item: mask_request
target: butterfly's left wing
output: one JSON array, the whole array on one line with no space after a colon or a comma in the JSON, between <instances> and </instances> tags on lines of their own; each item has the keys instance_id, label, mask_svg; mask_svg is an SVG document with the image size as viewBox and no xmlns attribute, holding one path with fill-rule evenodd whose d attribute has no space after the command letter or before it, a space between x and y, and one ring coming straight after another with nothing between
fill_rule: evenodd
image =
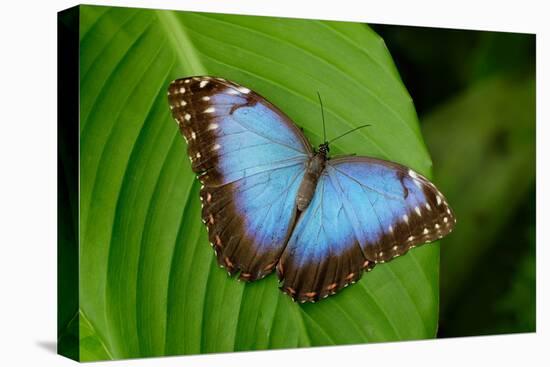
<instances>
[{"instance_id":1,"label":"butterfly's left wing","mask_svg":"<svg viewBox=\"0 0 550 367\"><path fill-rule=\"evenodd\" d=\"M402 165L377 159L364 157L347 157L328 161L326 168L319 180L313 199L307 209L302 213L278 265L279 276L282 281L281 289L299 301L314 301L334 293L359 279L363 271L371 269L376 263L388 261L407 252L409 248L441 238L452 230L455 222L453 214L444 197L432 183L421 175Z\"/></svg>"},{"instance_id":2,"label":"butterfly's left wing","mask_svg":"<svg viewBox=\"0 0 550 367\"><path fill-rule=\"evenodd\" d=\"M188 144L188 155L201 183L202 218L207 228L210 241L215 250L219 264L232 274L238 273L241 279L251 281L261 278L273 271L294 223L296 194L308 160L313 151L302 133L286 115L254 91L224 79L207 76L177 79L169 85L168 98L172 114Z\"/></svg>"}]
</instances>

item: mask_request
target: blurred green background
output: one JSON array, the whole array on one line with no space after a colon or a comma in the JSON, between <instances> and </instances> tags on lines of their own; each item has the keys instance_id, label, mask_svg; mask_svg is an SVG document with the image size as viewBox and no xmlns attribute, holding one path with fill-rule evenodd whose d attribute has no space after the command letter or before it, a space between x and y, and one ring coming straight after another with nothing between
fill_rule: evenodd
<instances>
[{"instance_id":1,"label":"blurred green background","mask_svg":"<svg viewBox=\"0 0 550 367\"><path fill-rule=\"evenodd\" d=\"M384 40L394 60L405 85L414 100L423 133L434 164L434 180L445 194L455 210L458 221L455 232L441 242L441 304L438 337L449 337L535 331L535 50L535 35L494 32L379 25L370 25Z\"/></svg>"}]
</instances>

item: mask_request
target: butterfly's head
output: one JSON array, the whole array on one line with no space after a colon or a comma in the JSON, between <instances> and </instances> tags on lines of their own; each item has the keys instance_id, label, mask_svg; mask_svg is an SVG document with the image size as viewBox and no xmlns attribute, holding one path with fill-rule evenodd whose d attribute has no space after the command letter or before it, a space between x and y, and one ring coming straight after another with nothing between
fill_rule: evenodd
<instances>
[{"instance_id":1,"label":"butterfly's head","mask_svg":"<svg viewBox=\"0 0 550 367\"><path fill-rule=\"evenodd\" d=\"M318 153L323 155L323 156L327 157L330 150L328 142L323 142L325 143L320 144L318 149Z\"/></svg>"}]
</instances>

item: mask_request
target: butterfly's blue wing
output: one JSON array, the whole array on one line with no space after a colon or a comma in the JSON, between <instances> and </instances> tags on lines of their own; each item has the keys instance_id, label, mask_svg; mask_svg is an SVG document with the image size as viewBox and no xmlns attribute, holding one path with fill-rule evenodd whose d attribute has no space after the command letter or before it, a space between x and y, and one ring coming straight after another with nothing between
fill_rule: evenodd
<instances>
[{"instance_id":1,"label":"butterfly's blue wing","mask_svg":"<svg viewBox=\"0 0 550 367\"><path fill-rule=\"evenodd\" d=\"M311 202L299 219L278 265L278 271L284 291L300 301L313 301L334 293L360 277L364 269L370 269L377 263L384 262L403 254L410 248L442 237L452 230L455 222L453 214L444 197L431 182L421 175L400 164L364 157L347 157L328 161Z\"/></svg>"},{"instance_id":2,"label":"butterfly's blue wing","mask_svg":"<svg viewBox=\"0 0 550 367\"><path fill-rule=\"evenodd\" d=\"M234 83L222 79L209 77L193 77L172 81L168 91L168 97L172 113L188 143L188 152L193 168L203 185L201 190L202 216L209 232L209 238L216 251L219 263L231 273L239 271L241 279L250 280L261 278L273 270L285 245L295 219L295 202L297 190L303 176L306 163L312 153L310 146L301 132L282 112L256 93Z\"/></svg>"}]
</instances>

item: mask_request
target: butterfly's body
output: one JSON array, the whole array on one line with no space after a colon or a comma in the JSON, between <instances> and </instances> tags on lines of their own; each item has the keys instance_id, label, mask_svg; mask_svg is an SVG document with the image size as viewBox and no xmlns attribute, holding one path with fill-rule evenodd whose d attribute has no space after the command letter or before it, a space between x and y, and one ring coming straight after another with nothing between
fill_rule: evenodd
<instances>
[{"instance_id":1,"label":"butterfly's body","mask_svg":"<svg viewBox=\"0 0 550 367\"><path fill-rule=\"evenodd\" d=\"M318 152L314 154L312 158L308 161L306 171L299 187L296 200L297 209L302 212L307 208L313 196L319 179L325 168L328 150L328 144L327 143L321 145Z\"/></svg>"},{"instance_id":2,"label":"butterfly's body","mask_svg":"<svg viewBox=\"0 0 550 367\"><path fill-rule=\"evenodd\" d=\"M328 143L322 143L316 152L302 133L287 116L262 97L249 89L224 79L203 76L179 79L169 84L168 97L172 114L188 144L189 157L201 183L202 218L219 263L232 275L238 273L241 280L252 281L265 277L276 269L283 291L300 302L319 300L337 292L360 278L363 272L405 253L411 248L441 238L452 230L455 219L444 197L434 185L421 175L406 167L389 161L366 157L347 157L328 158Z\"/></svg>"}]
</instances>

